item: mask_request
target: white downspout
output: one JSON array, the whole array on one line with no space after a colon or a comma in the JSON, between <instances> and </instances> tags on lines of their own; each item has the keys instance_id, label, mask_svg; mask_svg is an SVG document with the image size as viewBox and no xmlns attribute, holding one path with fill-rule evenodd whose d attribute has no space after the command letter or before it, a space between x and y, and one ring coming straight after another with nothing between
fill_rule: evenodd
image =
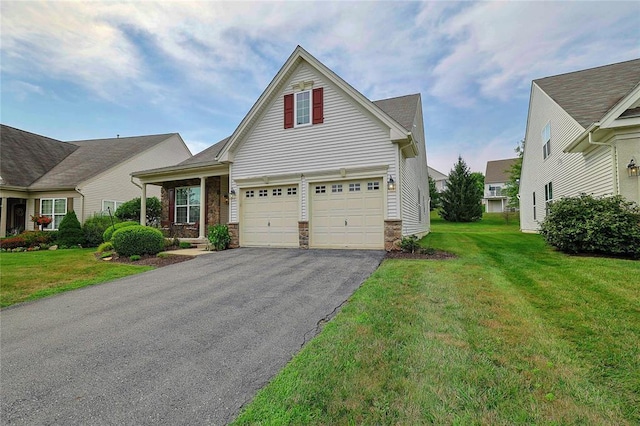
<instances>
[{"instance_id":1,"label":"white downspout","mask_svg":"<svg viewBox=\"0 0 640 426\"><path fill-rule=\"evenodd\" d=\"M77 186L74 188L76 192L80 194L82 200L81 202L82 214L80 219L80 223L83 224L84 224L85 218L85 197L84 195L78 187Z\"/></svg>"}]
</instances>

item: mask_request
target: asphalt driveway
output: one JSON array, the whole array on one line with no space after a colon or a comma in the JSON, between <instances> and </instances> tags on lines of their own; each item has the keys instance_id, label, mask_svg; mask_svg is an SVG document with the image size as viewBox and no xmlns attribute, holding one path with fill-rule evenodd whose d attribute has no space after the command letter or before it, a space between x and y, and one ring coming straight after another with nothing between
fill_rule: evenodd
<instances>
[{"instance_id":1,"label":"asphalt driveway","mask_svg":"<svg viewBox=\"0 0 640 426\"><path fill-rule=\"evenodd\" d=\"M0 311L0 424L62 424L66 425L117 424L224 424L235 418L240 408L284 366L306 341L316 334L318 322L329 317L377 267L385 252L246 248L200 256L195 259L138 275Z\"/></svg>"}]
</instances>

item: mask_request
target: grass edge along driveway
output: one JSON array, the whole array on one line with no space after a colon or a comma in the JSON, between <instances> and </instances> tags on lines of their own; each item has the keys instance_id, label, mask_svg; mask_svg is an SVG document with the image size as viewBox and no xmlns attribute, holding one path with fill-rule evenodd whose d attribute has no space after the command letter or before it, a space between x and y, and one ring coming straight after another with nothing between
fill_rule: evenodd
<instances>
[{"instance_id":1,"label":"grass edge along driveway","mask_svg":"<svg viewBox=\"0 0 640 426\"><path fill-rule=\"evenodd\" d=\"M547 249L540 236L520 233L515 222L505 226L500 215L488 215L478 224L449 224L434 218L432 232L422 243L459 254L459 260L387 260L356 292L345 307L242 411L235 424L598 424L622 425L640 423L640 346L640 301L638 285L627 278L640 275L639 261L569 256Z\"/></svg>"},{"instance_id":2,"label":"grass edge along driveway","mask_svg":"<svg viewBox=\"0 0 640 426\"><path fill-rule=\"evenodd\" d=\"M68 249L51 251L47 250L15 253L4 252L0 253L0 307L4 308L22 302L35 300L55 294L87 286L105 282L153 269L153 267L126 265L96 260L94 255L95 247L86 249Z\"/></svg>"}]
</instances>

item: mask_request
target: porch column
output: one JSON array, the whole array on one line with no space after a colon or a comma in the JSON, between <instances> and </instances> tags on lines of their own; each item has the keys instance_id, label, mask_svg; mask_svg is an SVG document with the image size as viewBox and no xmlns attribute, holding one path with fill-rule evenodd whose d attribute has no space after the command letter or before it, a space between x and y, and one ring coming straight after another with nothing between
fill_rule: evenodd
<instances>
[{"instance_id":1,"label":"porch column","mask_svg":"<svg viewBox=\"0 0 640 426\"><path fill-rule=\"evenodd\" d=\"M141 201L140 224L144 226L146 226L146 184L142 182L141 188L142 192Z\"/></svg>"},{"instance_id":2,"label":"porch column","mask_svg":"<svg viewBox=\"0 0 640 426\"><path fill-rule=\"evenodd\" d=\"M8 204L7 205L8 200L6 197L2 197L2 206L0 210L0 237L6 237L7 212ZM26 224L26 220L25 218L25 222Z\"/></svg>"},{"instance_id":3,"label":"porch column","mask_svg":"<svg viewBox=\"0 0 640 426\"><path fill-rule=\"evenodd\" d=\"M201 176L200 181L200 197L199 232L199 239L205 239L206 217L206 212L207 208L206 201L206 190L205 186L206 178Z\"/></svg>"}]
</instances>

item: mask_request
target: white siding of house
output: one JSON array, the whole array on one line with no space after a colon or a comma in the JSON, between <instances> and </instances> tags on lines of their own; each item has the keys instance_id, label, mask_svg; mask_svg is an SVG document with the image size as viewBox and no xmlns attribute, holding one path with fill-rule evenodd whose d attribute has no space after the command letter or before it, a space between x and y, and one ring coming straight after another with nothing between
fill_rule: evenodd
<instances>
[{"instance_id":1,"label":"white siding of house","mask_svg":"<svg viewBox=\"0 0 640 426\"><path fill-rule=\"evenodd\" d=\"M338 171L342 168L349 169L368 166L388 166L390 172L396 170L397 146L389 141L389 129L366 111L348 95L340 90L304 61L292 73L288 80L282 85L282 89L265 111L247 137L238 143L230 173L231 184L234 188L236 179L265 176L274 176L293 173L300 173L301 220L308 220L308 198L306 192L307 183L302 175L320 171ZM292 84L300 81L313 81L313 88L324 87L324 123L304 127L283 129L283 103L284 95L292 92ZM387 210L389 218L398 218L397 191L388 193ZM231 219L234 223L238 219L237 201L231 204Z\"/></svg>"},{"instance_id":2,"label":"white siding of house","mask_svg":"<svg viewBox=\"0 0 640 426\"><path fill-rule=\"evenodd\" d=\"M409 235L414 234L421 236L428 232L430 228L428 175L425 140L422 131L423 127L422 120L422 111L421 106L419 104L414 121L414 130L413 134L419 150L418 155L412 158L406 158L403 154L401 157L401 171L400 188L402 195L401 212L403 235Z\"/></svg>"},{"instance_id":3,"label":"white siding of house","mask_svg":"<svg viewBox=\"0 0 640 426\"><path fill-rule=\"evenodd\" d=\"M82 218L78 215L81 222L94 214L102 211L102 200L110 200L123 202L141 196L141 189L132 183L130 173L135 171L174 165L190 157L190 153L182 141L176 134L152 148L116 166L80 185L80 191L84 196L84 214ZM160 197L160 186L147 185L147 197Z\"/></svg>"},{"instance_id":4,"label":"white siding of house","mask_svg":"<svg viewBox=\"0 0 640 426\"><path fill-rule=\"evenodd\" d=\"M585 130L534 83L532 89L523 160L520 194L520 207L521 229L525 231L535 231L539 229L539 223L545 218L545 185L552 181L554 199L579 195L583 193L598 195L612 195L615 191L612 157L613 149L607 146L595 146L585 153L564 153L563 149ZM543 157L541 131L548 121L551 125L551 154L545 161ZM533 205L532 194L536 192L537 218L533 220Z\"/></svg>"}]
</instances>

